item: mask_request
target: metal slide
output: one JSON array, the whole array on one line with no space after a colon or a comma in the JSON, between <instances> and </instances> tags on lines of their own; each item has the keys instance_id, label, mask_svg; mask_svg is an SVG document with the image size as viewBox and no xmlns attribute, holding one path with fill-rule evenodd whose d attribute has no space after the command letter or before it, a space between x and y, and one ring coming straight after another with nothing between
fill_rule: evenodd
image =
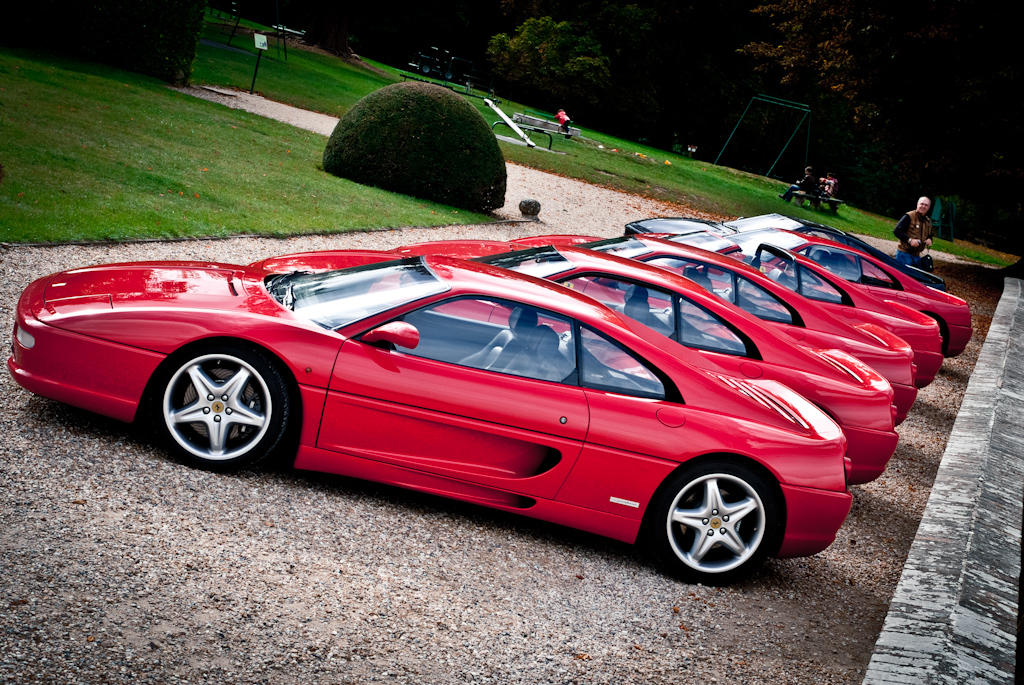
<instances>
[{"instance_id":1,"label":"metal slide","mask_svg":"<svg viewBox=\"0 0 1024 685\"><path fill-rule=\"evenodd\" d=\"M529 147L536 147L535 143L499 108L489 99L485 98L484 102L499 115L506 125L510 127Z\"/></svg>"}]
</instances>

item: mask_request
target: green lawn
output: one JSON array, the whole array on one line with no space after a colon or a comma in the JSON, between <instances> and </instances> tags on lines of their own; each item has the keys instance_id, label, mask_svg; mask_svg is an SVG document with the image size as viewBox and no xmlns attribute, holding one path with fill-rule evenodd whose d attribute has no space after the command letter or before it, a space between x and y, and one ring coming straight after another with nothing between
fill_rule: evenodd
<instances>
[{"instance_id":1,"label":"green lawn","mask_svg":"<svg viewBox=\"0 0 1024 685\"><path fill-rule=\"evenodd\" d=\"M400 79L389 73L343 61L337 58L297 49L288 49L286 61L283 50L279 61L275 40L272 36L268 42L269 48L261 58L254 91L271 99L339 117L365 95ZM256 56L252 34L235 35L231 42L231 47L244 50L245 54L204 44L199 45L192 78L195 83L234 87L248 91L252 85ZM208 15L202 38L225 46L231 34L219 23Z\"/></svg>"},{"instance_id":2,"label":"green lawn","mask_svg":"<svg viewBox=\"0 0 1024 685\"><path fill-rule=\"evenodd\" d=\"M170 91L161 82L121 70L22 51L0 50L0 161L7 175L0 187L0 240L16 242L111 239L256 233L276 235L414 225L486 222L488 217L362 186L324 174L319 167L325 140L322 136ZM501 142L506 160L625 191L683 204L698 210L730 217L775 212L810 218L848 231L889 238L894 221L846 206L837 214L784 204L777 196L786 184L641 145L585 128L581 139L554 138L555 154ZM401 80L400 71L368 60L366 66L294 48L278 61L273 39L262 59L255 89L268 98L339 117L368 92ZM255 63L252 35L244 34L231 41L241 52L200 44L193 78L194 82L249 90ZM1007 256L963 243L938 242L935 248L997 264L1008 264ZM219 21L208 15L203 38L224 45L228 37ZM499 117L478 98L467 98L491 125ZM503 103L505 113L532 110L521 103ZM534 139L546 147L546 135Z\"/></svg>"},{"instance_id":3,"label":"green lawn","mask_svg":"<svg viewBox=\"0 0 1024 685\"><path fill-rule=\"evenodd\" d=\"M486 222L489 217L360 185L325 174L319 168L326 139L320 135L170 91L162 82L118 69L22 51L0 50L0 159L5 177L0 187L0 241L31 242L245 234L282 235L370 228Z\"/></svg>"}]
</instances>

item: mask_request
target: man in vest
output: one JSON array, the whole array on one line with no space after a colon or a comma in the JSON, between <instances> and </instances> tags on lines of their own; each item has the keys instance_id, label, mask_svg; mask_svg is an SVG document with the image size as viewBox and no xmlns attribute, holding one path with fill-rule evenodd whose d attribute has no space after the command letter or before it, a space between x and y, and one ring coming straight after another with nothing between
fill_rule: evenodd
<instances>
[{"instance_id":1,"label":"man in vest","mask_svg":"<svg viewBox=\"0 0 1024 685\"><path fill-rule=\"evenodd\" d=\"M931 200L927 197L921 197L918 201L916 210L907 213L898 222L893 232L899 240L896 256L897 261L903 264L920 268L922 262L921 253L928 247L932 246L932 226L928 213L931 207Z\"/></svg>"}]
</instances>

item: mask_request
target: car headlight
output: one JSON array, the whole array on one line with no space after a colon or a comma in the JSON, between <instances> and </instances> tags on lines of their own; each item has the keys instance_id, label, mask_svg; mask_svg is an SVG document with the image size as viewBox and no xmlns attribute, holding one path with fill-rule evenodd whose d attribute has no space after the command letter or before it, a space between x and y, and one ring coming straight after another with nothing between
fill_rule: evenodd
<instances>
[{"instance_id":1,"label":"car headlight","mask_svg":"<svg viewBox=\"0 0 1024 685\"><path fill-rule=\"evenodd\" d=\"M27 349L31 349L35 344L35 337L19 326L16 326L16 338L20 345Z\"/></svg>"}]
</instances>

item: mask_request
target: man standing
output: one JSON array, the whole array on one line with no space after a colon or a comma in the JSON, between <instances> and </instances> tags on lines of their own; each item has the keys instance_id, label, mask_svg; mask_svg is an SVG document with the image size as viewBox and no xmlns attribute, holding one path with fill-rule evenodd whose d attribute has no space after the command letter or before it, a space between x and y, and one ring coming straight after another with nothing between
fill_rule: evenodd
<instances>
[{"instance_id":1,"label":"man standing","mask_svg":"<svg viewBox=\"0 0 1024 685\"><path fill-rule=\"evenodd\" d=\"M903 264L920 268L922 263L921 254L925 248L932 246L932 226L928 213L931 207L931 200L927 197L921 197L918 201L916 210L907 213L898 222L893 232L899 240L896 256L897 261Z\"/></svg>"}]
</instances>

